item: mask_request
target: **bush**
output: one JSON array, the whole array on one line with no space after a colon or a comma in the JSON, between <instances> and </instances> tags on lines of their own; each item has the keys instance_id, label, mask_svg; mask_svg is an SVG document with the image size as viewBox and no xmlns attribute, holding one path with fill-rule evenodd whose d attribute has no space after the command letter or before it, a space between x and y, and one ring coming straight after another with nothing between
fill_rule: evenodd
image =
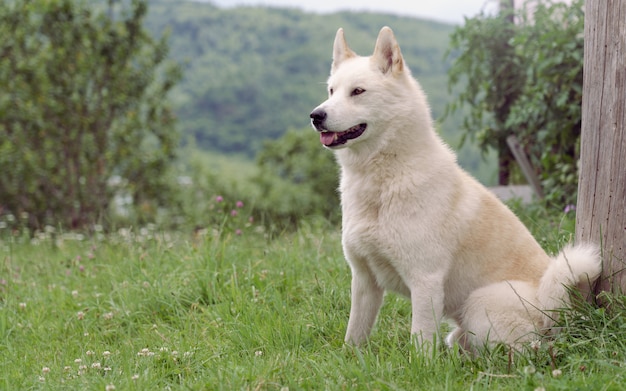
<instances>
[{"instance_id":1,"label":"bush","mask_svg":"<svg viewBox=\"0 0 626 391\"><path fill-rule=\"evenodd\" d=\"M467 83L455 102L448 107L449 113L467 105L470 109L463 126L468 136L476 138L483 149L494 148L502 155L510 153L503 142L510 134L518 137L541 179L546 200L561 207L575 202L577 183L577 166L581 119L583 47L583 0L577 0L569 4L546 1L533 2L533 10L524 10L516 16L516 24L511 23L512 14L506 13L496 16L481 14L469 20L453 33L450 54L457 56L449 72L450 86Z\"/></svg>"},{"instance_id":2,"label":"bush","mask_svg":"<svg viewBox=\"0 0 626 391\"><path fill-rule=\"evenodd\" d=\"M0 1L0 83L2 90L0 107L0 212L25 218L15 219L32 229L39 229L48 224L74 229L90 228L95 223L108 223L110 207L117 190L109 185L112 178L124 185L123 195L130 198L141 220L151 219L160 205L165 204L171 194L166 173L178 143L174 117L167 103L167 94L180 77L179 67L165 64L168 48L165 39L153 41L141 26L147 11L147 1L133 0L128 7L109 1L109 12L97 12L84 2L69 0Z\"/></svg>"},{"instance_id":3,"label":"bush","mask_svg":"<svg viewBox=\"0 0 626 391\"><path fill-rule=\"evenodd\" d=\"M263 211L264 221L275 229L294 228L305 217L320 216L335 224L340 220L340 203L338 193L338 168L332 153L321 146L315 133L310 129L305 130L291 130L275 141L267 142L257 158L259 172L254 181L259 187L260 196L256 206L259 210Z\"/></svg>"}]
</instances>

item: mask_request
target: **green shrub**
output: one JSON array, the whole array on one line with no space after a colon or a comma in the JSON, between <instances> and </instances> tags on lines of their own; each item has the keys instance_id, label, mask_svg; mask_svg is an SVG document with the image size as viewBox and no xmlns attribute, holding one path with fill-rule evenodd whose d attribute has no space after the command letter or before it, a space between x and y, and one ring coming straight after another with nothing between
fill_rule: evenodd
<instances>
[{"instance_id":1,"label":"green shrub","mask_svg":"<svg viewBox=\"0 0 626 391\"><path fill-rule=\"evenodd\" d=\"M140 212L136 217L145 220L168 200L170 188L165 175L178 143L174 117L168 105L167 94L180 77L179 68L166 62L168 47L165 38L155 41L141 28L147 9L147 1L110 2L108 13L85 2L66 0L0 1L0 84L3 93L0 99L0 212L21 217L15 221L34 229L41 229L46 225L59 225L71 229L87 229L97 223L107 224L109 207L117 192L108 183L114 178L121 178L124 194Z\"/></svg>"},{"instance_id":2,"label":"green shrub","mask_svg":"<svg viewBox=\"0 0 626 391\"><path fill-rule=\"evenodd\" d=\"M511 15L506 13L497 16L482 14L469 20L452 34L451 53L457 57L449 72L450 86L467 83L455 102L448 106L448 111L455 111L465 105L470 109L463 126L469 136L477 139L483 149L494 148L501 154L509 154L508 149L503 142L509 135L516 135L530 159L541 181L548 202L561 208L575 202L577 186L577 167L581 120L583 49L583 0L567 3L543 1L532 2L533 11L524 9L516 15L515 24L511 23Z\"/></svg>"},{"instance_id":3,"label":"green shrub","mask_svg":"<svg viewBox=\"0 0 626 391\"><path fill-rule=\"evenodd\" d=\"M260 196L255 206L261 211L267 223L275 228L282 229L297 226L302 219L318 215L333 223L338 223L341 211L338 193L338 168L332 153L321 146L317 136L310 128L305 130L290 130L277 140L266 143L257 158L259 173L253 180L259 188Z\"/></svg>"}]
</instances>

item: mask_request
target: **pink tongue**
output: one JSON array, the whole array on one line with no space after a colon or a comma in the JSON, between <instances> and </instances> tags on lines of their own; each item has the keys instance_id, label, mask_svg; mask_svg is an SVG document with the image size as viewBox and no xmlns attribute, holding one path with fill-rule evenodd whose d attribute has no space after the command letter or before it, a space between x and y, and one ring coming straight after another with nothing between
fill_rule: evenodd
<instances>
[{"instance_id":1,"label":"pink tongue","mask_svg":"<svg viewBox=\"0 0 626 391\"><path fill-rule=\"evenodd\" d=\"M335 132L323 132L321 133L320 134L320 141L322 144L327 146L332 144L334 142L335 138Z\"/></svg>"}]
</instances>

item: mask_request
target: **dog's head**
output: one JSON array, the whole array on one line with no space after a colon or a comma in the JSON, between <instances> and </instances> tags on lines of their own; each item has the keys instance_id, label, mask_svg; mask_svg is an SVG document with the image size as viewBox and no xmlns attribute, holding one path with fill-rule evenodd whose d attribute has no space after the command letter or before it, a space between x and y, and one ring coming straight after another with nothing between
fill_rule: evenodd
<instances>
[{"instance_id":1,"label":"dog's head","mask_svg":"<svg viewBox=\"0 0 626 391\"><path fill-rule=\"evenodd\" d=\"M320 132L320 141L326 148L337 149L344 148L359 143L380 133L379 128L386 128L396 113L392 113L387 109L393 101L403 99L393 85L408 74L400 49L392 30L388 27L383 27L378 36L373 55L369 57L360 57L348 47L341 27L336 34L333 50L333 62L331 68L331 74L328 80L328 90L329 98L311 112L310 116L313 127Z\"/></svg>"}]
</instances>

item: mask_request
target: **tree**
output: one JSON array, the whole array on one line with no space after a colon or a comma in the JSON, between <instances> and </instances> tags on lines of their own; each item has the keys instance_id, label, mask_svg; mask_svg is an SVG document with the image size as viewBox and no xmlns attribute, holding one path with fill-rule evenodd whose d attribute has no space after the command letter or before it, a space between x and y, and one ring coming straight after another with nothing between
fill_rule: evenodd
<instances>
[{"instance_id":1,"label":"tree","mask_svg":"<svg viewBox=\"0 0 626 391\"><path fill-rule=\"evenodd\" d=\"M603 251L603 272L594 289L594 293L611 291L623 294L626 290L625 266L626 260L626 110L624 100L626 93L626 66L624 62L626 55L626 2L618 0L586 0L584 75L582 113L581 167L576 222L576 239L580 241L600 243Z\"/></svg>"},{"instance_id":2,"label":"tree","mask_svg":"<svg viewBox=\"0 0 626 391\"><path fill-rule=\"evenodd\" d=\"M168 194L164 173L177 145L173 116L168 106L166 96L181 75L175 65L163 67L168 50L165 38L154 42L141 27L147 11L146 0L133 0L128 8L109 0L107 10L101 8L99 13L85 3L71 0L33 0L28 1L5 1L0 4L0 101L0 208L5 212L24 217L28 226L35 229L47 224L59 225L69 228L83 228L104 220L115 191L109 184L113 177L121 178L139 210L149 211Z\"/></svg>"},{"instance_id":3,"label":"tree","mask_svg":"<svg viewBox=\"0 0 626 391\"><path fill-rule=\"evenodd\" d=\"M506 138L515 131L506 127L506 122L513 104L520 92L524 81L524 74L520 68L521 63L510 43L516 32L516 27L512 21L514 14L513 8L509 6L509 0L501 1L501 11L496 17L482 13L473 18L465 20L465 25L456 29L451 36L449 56L457 56L448 72L450 88L462 83L467 83L461 89L455 102L448 106L447 111L452 112L467 104L470 108L469 115L464 119L463 126L467 136L476 138L483 151L493 147L498 153L498 184L509 185L511 166L514 159L507 146Z\"/></svg>"},{"instance_id":4,"label":"tree","mask_svg":"<svg viewBox=\"0 0 626 391\"><path fill-rule=\"evenodd\" d=\"M452 36L451 55L460 52L449 72L450 86L463 86L457 100L448 108L453 111L463 106L469 106L469 114L463 126L468 135L476 138L483 149L496 148L500 156L500 184L506 184L509 158L502 157L509 152L502 144L510 134L517 136L541 181L547 199L557 204L571 203L575 200L579 135L580 131L580 104L582 89L583 21L582 0L577 0L569 4L540 1L533 4L533 10L523 10L516 14L516 24L511 23L509 14L505 13L497 16L481 15L467 20L464 26L458 28Z\"/></svg>"},{"instance_id":5,"label":"tree","mask_svg":"<svg viewBox=\"0 0 626 391\"><path fill-rule=\"evenodd\" d=\"M576 197L581 126L581 107L583 75L584 19L583 2L580 0L569 3L538 3L513 42L518 52L525 57L526 79L524 86L507 119L507 126L515 130L539 177L548 202L561 206L575 203Z\"/></svg>"}]
</instances>

